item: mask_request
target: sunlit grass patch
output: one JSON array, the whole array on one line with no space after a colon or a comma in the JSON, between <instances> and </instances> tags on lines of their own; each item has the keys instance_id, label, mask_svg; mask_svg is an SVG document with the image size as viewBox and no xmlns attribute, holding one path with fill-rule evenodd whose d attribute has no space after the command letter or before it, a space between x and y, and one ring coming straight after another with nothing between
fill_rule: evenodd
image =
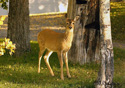
<instances>
[{"instance_id":1,"label":"sunlit grass patch","mask_svg":"<svg viewBox=\"0 0 125 88\"><path fill-rule=\"evenodd\" d=\"M50 75L49 71L46 66L44 61L42 58L41 65L41 70L40 74L37 73L38 63L38 51L39 53L38 43L35 41L31 41L31 52L27 53L26 53L18 58L15 58L6 54L5 55L0 57L0 88L86 88L94 88L94 81L96 80L98 71L100 65L96 63L95 62L86 64L81 66L78 64L71 64L73 63L69 62L69 67L72 78L70 79L67 78L66 73L66 68L64 63L64 75L65 79L63 82L60 78L60 67L58 58L56 53L53 53L50 58L50 64L55 74L54 78ZM125 5L123 2L117 3L114 2L110 4L112 9L111 11L112 31L113 39L115 39L124 40L125 36L124 34L125 30L124 23L125 23L123 19L125 19L124 11ZM117 88L125 88L125 68L124 70L125 64L125 51L124 49L114 48L114 83L116 83ZM46 18L43 20L41 20L41 23L45 21L47 19ZM4 40L5 39L0 39L0 42ZM55 19L54 20L55 22L59 22ZM36 18L39 19L40 17ZM51 23L51 20L50 22L47 23ZM60 18L57 19L60 20ZM63 18L64 20L64 15Z\"/></svg>"},{"instance_id":2,"label":"sunlit grass patch","mask_svg":"<svg viewBox=\"0 0 125 88\"><path fill-rule=\"evenodd\" d=\"M87 86L89 87L94 86L93 83L96 77L96 69L98 68L92 69L87 63L85 66L73 65L70 62L70 72L72 76L71 80L70 78L69 80L66 75L66 69L64 65L64 71L65 81L62 81L60 78L60 67L56 52L55 54L54 52L50 58L50 63L55 74L55 77L52 77L49 72L49 71L46 66L44 60L42 59L41 67L41 71L39 75L37 72L38 56L38 46L37 42L32 41L31 43L31 47L32 49L30 53L27 53L22 56L18 58L14 58L10 56L7 55L0 57L0 77L1 75L0 82L0 87L33 87L37 88L39 87L48 88L63 87L70 88L75 87L75 88L83 86ZM87 68L90 68L90 69L87 70ZM81 79L82 78L84 79Z\"/></svg>"},{"instance_id":3,"label":"sunlit grass patch","mask_svg":"<svg viewBox=\"0 0 125 88\"><path fill-rule=\"evenodd\" d=\"M41 70L40 74L37 73L38 63L38 51L39 53L38 43L35 41L31 41L31 52L27 53L26 53L22 56L18 58L15 58L7 54L3 56L0 57L0 88L9 88L7 87L14 88L82 88L80 87L85 88L83 87L90 88L94 88L94 81L96 80L98 72L100 66L99 64L94 62L86 64L81 66L78 64L71 64L73 63L69 62L69 67L72 78L70 80L68 77L67 79L65 63L64 66L64 75L65 79L63 82L60 78L60 67L58 58L56 53L53 53L50 58L50 64L55 74L54 78L50 75L49 71L46 66L44 61L42 58L41 65ZM124 69L123 69L125 65L124 66L125 59L124 61L125 55L124 56L125 50L120 49L118 48L114 48L115 55L115 59L114 63L115 67L114 80L114 82L124 86Z\"/></svg>"},{"instance_id":4,"label":"sunlit grass patch","mask_svg":"<svg viewBox=\"0 0 125 88\"><path fill-rule=\"evenodd\" d=\"M110 15L115 17L116 16L121 16L125 15L125 3L123 2L111 2L111 11Z\"/></svg>"},{"instance_id":5,"label":"sunlit grass patch","mask_svg":"<svg viewBox=\"0 0 125 88\"><path fill-rule=\"evenodd\" d=\"M112 36L114 40L124 40L125 38L125 19L124 21L125 17L125 2L111 2L111 21L112 27L111 25L112 29Z\"/></svg>"}]
</instances>

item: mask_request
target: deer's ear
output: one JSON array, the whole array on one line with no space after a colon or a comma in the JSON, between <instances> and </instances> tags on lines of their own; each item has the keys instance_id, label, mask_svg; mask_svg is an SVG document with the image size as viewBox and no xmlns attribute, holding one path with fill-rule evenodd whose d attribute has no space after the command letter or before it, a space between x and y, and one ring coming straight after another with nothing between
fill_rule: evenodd
<instances>
[{"instance_id":1,"label":"deer's ear","mask_svg":"<svg viewBox=\"0 0 125 88\"><path fill-rule=\"evenodd\" d=\"M79 18L80 20L80 16L76 16L74 19L74 21L78 21Z\"/></svg>"},{"instance_id":2,"label":"deer's ear","mask_svg":"<svg viewBox=\"0 0 125 88\"><path fill-rule=\"evenodd\" d=\"M66 21L69 21L69 18L66 18Z\"/></svg>"}]
</instances>

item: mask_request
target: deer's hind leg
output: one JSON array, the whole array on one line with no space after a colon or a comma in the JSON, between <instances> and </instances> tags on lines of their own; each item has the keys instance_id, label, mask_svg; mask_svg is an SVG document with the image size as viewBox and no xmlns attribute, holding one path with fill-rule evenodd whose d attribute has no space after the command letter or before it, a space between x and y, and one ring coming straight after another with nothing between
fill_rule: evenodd
<instances>
[{"instance_id":1,"label":"deer's hind leg","mask_svg":"<svg viewBox=\"0 0 125 88\"><path fill-rule=\"evenodd\" d=\"M39 55L38 62L38 73L40 73L40 67L42 56L45 50L45 48L44 47L40 47Z\"/></svg>"},{"instance_id":2,"label":"deer's hind leg","mask_svg":"<svg viewBox=\"0 0 125 88\"><path fill-rule=\"evenodd\" d=\"M49 59L50 55L54 52L52 51L47 50L47 51L44 57L45 62L52 76L54 76L53 70L52 69L49 63Z\"/></svg>"}]
</instances>

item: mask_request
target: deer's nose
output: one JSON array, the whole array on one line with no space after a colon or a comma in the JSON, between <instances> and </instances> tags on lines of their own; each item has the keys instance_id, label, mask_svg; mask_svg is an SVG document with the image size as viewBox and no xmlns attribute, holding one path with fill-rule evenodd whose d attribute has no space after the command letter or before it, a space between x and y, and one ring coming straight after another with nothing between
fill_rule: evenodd
<instances>
[{"instance_id":1,"label":"deer's nose","mask_svg":"<svg viewBox=\"0 0 125 88\"><path fill-rule=\"evenodd\" d=\"M71 29L73 27L68 27Z\"/></svg>"}]
</instances>

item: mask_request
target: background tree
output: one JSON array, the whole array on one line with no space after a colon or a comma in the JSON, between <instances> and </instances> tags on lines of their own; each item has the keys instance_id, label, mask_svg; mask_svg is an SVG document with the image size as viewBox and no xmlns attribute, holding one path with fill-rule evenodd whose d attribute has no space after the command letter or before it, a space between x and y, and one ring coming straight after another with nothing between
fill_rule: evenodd
<instances>
[{"instance_id":1,"label":"background tree","mask_svg":"<svg viewBox=\"0 0 125 88\"><path fill-rule=\"evenodd\" d=\"M9 0L9 7L8 22L8 26L7 37L11 39L9 40L13 40L11 41L16 44L16 53L15 53L17 56L25 52L25 51L29 51L30 49L30 42L29 31L30 33L29 28L29 0Z\"/></svg>"},{"instance_id":2,"label":"background tree","mask_svg":"<svg viewBox=\"0 0 125 88\"><path fill-rule=\"evenodd\" d=\"M79 21L76 22L74 32L74 38L72 46L69 53L69 59L73 62L83 64L90 61L96 60L100 58L101 62L101 67L99 72L97 81L95 85L96 85L96 88L108 88L112 87L113 75L114 69L113 58L113 50L111 34L110 14L110 0L87 0L69 0L68 11L68 18L72 18L72 19L77 15L81 16L80 17ZM100 50L101 48L101 52Z\"/></svg>"},{"instance_id":3,"label":"background tree","mask_svg":"<svg viewBox=\"0 0 125 88\"><path fill-rule=\"evenodd\" d=\"M74 38L72 46L69 52L69 60L70 60L75 63L78 63L83 64L87 62L94 61L98 59L99 59L99 53L100 55L99 50L100 44L99 40L100 42L99 33L99 7L98 9L99 4L99 0L88 0L90 1L82 0L69 0L68 3L69 3L68 6L68 18L74 19L73 18L77 15L81 16L80 17L80 19L76 22L75 27L74 34Z\"/></svg>"}]
</instances>

